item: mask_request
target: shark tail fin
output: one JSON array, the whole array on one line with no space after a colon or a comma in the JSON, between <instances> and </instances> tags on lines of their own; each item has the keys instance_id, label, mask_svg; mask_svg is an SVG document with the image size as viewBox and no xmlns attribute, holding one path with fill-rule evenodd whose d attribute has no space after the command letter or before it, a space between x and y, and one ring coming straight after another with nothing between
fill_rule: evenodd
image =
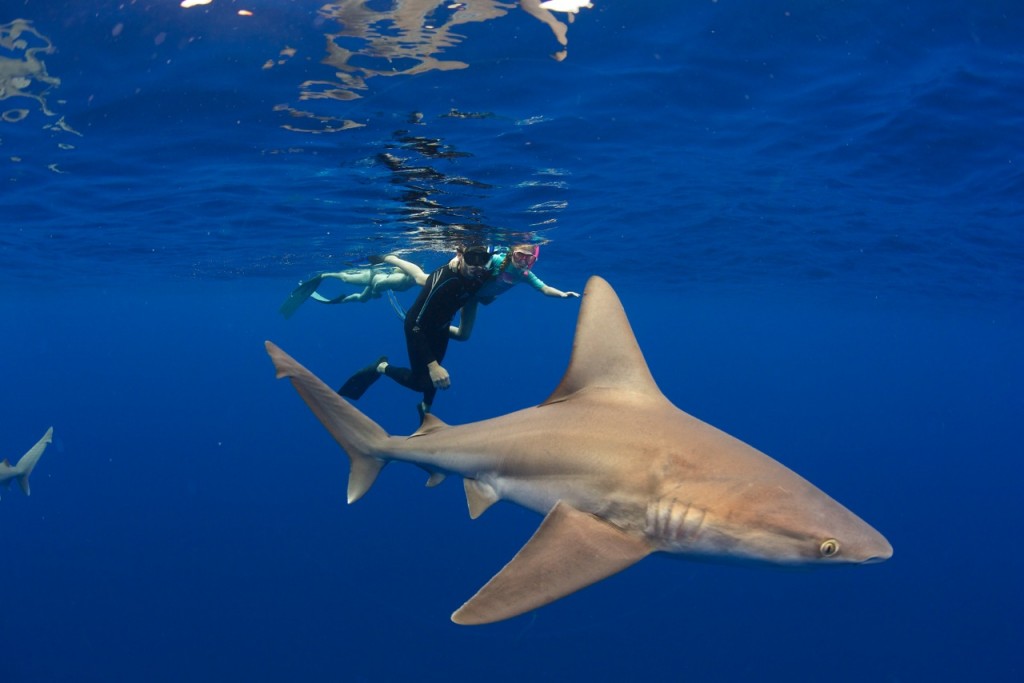
<instances>
[{"instance_id":1,"label":"shark tail fin","mask_svg":"<svg viewBox=\"0 0 1024 683\"><path fill-rule=\"evenodd\" d=\"M18 483L25 495L30 495L30 490L29 477L40 457L52 440L52 433L53 429L51 426L39 441L28 451L20 458L14 469L17 473L16 475Z\"/></svg>"},{"instance_id":2,"label":"shark tail fin","mask_svg":"<svg viewBox=\"0 0 1024 683\"><path fill-rule=\"evenodd\" d=\"M338 394L290 356L268 340L265 345L277 371L277 379L288 377L296 390L328 431L345 451L351 461L347 495L348 502L353 503L364 495L371 487L388 460L377 455L383 443L389 436L383 428L342 398Z\"/></svg>"}]
</instances>

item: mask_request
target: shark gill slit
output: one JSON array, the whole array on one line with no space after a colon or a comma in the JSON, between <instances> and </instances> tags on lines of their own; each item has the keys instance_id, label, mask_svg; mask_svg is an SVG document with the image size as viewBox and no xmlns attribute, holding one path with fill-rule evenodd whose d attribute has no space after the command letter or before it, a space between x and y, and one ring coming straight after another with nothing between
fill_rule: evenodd
<instances>
[{"instance_id":1,"label":"shark gill slit","mask_svg":"<svg viewBox=\"0 0 1024 683\"><path fill-rule=\"evenodd\" d=\"M706 512L688 503L684 503L675 498L661 498L648 504L646 512L646 532L653 537L675 542L695 539L703 524Z\"/></svg>"}]
</instances>

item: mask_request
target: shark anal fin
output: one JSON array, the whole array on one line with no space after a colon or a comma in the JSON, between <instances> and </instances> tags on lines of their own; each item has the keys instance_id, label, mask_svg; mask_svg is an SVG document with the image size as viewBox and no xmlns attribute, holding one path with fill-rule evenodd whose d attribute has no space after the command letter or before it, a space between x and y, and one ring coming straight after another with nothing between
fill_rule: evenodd
<instances>
[{"instance_id":1,"label":"shark anal fin","mask_svg":"<svg viewBox=\"0 0 1024 683\"><path fill-rule=\"evenodd\" d=\"M464 485L471 519L476 519L480 516L492 505L500 499L500 497L491 485L473 479L465 478Z\"/></svg>"},{"instance_id":2,"label":"shark anal fin","mask_svg":"<svg viewBox=\"0 0 1024 683\"><path fill-rule=\"evenodd\" d=\"M588 513L581 512L560 500L549 512L536 532L511 561L452 616L452 622L465 625L490 623L513 617L552 602L627 568L651 553L653 549L649 544Z\"/></svg>"}]
</instances>

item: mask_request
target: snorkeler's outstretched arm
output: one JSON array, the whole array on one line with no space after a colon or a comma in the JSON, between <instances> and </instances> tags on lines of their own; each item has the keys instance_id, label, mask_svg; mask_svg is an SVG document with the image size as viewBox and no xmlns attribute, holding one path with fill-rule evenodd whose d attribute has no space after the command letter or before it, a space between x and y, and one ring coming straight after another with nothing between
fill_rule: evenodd
<instances>
[{"instance_id":1,"label":"snorkeler's outstretched arm","mask_svg":"<svg viewBox=\"0 0 1024 683\"><path fill-rule=\"evenodd\" d=\"M545 295L550 297L565 298L579 298L579 293L572 291L563 291L545 284L540 291Z\"/></svg>"},{"instance_id":2,"label":"snorkeler's outstretched arm","mask_svg":"<svg viewBox=\"0 0 1024 683\"><path fill-rule=\"evenodd\" d=\"M574 291L563 291L545 284L536 274L531 271L527 271L523 275L524 280L528 283L535 289L539 291L546 296L558 298L579 298L580 295Z\"/></svg>"}]
</instances>

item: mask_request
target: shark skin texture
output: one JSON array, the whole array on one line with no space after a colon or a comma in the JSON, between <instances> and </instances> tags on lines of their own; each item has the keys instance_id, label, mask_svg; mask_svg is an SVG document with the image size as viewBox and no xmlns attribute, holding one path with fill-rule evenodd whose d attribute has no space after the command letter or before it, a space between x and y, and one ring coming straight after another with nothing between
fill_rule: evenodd
<instances>
[{"instance_id":1,"label":"shark skin texture","mask_svg":"<svg viewBox=\"0 0 1024 683\"><path fill-rule=\"evenodd\" d=\"M17 464L12 466L7 459L0 461L0 483L9 486L12 480L16 480L26 496L30 495L29 476L46 448L52 441L53 428L51 426L37 443L18 460Z\"/></svg>"},{"instance_id":2,"label":"shark skin texture","mask_svg":"<svg viewBox=\"0 0 1024 683\"><path fill-rule=\"evenodd\" d=\"M272 342L265 342L279 378L287 379L350 458L348 503L361 499L388 462L407 462L427 471L429 487L452 475L462 476L470 515L475 519L501 499L512 502L545 516L537 531L504 568L452 615L453 622L469 625L493 623L539 608L631 566L654 552L706 560L751 562L786 566L866 564L883 561L892 556L892 547L880 533L815 486L764 453L676 408L657 387L616 293L604 279L593 275L588 281L581 304L569 367L552 395L540 405L482 421L451 427L429 413L414 435L391 436Z\"/></svg>"}]
</instances>

